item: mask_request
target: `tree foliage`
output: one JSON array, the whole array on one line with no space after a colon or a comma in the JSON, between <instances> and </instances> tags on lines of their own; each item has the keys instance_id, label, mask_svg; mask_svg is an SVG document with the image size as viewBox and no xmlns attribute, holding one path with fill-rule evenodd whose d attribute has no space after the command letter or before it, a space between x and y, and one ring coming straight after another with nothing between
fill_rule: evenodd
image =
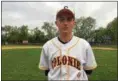
<instances>
[{"instance_id":1,"label":"tree foliage","mask_svg":"<svg viewBox=\"0 0 118 81\"><path fill-rule=\"evenodd\" d=\"M117 43L118 39L117 38L117 29L118 25L117 27L118 20L117 22L117 18L118 17L114 18L114 20L108 23L107 28L107 33L110 37L111 38L113 43Z\"/></svg>"},{"instance_id":2,"label":"tree foliage","mask_svg":"<svg viewBox=\"0 0 118 81\"><path fill-rule=\"evenodd\" d=\"M52 26L54 25L52 23L44 22L44 26L43 24L42 28L46 33L46 35L47 39L51 39L51 38L55 37L57 32L56 33L56 28Z\"/></svg>"},{"instance_id":3,"label":"tree foliage","mask_svg":"<svg viewBox=\"0 0 118 81\"><path fill-rule=\"evenodd\" d=\"M19 27L15 26L6 25L1 27L2 31L1 35L2 37L2 44L6 43L5 42L17 44L18 43L22 43L23 40L28 40L30 44L31 43L44 43L50 39L56 36L57 36L58 32L56 32L56 29L53 24L48 22L44 22L43 26L41 28L43 29L39 29L39 27L37 27L33 29L28 29L28 26L27 25L23 25ZM106 27L98 27L100 28L96 30L95 28L96 24L96 20L94 18L90 17L81 17L77 19L76 18L76 23L74 28L73 31L76 36L83 38L90 42L100 43L104 44L108 44L113 43L111 44L116 44L118 40L117 37L117 17L112 20L111 23L110 21ZM45 31L42 31L43 30Z\"/></svg>"},{"instance_id":4,"label":"tree foliage","mask_svg":"<svg viewBox=\"0 0 118 81\"><path fill-rule=\"evenodd\" d=\"M86 17L88 18L82 17L78 18L80 19L76 19L76 23L74 31L74 34L79 37L83 38L89 41L90 39L91 41L93 37L92 36L93 33L91 32L95 29L96 21L96 20L91 17Z\"/></svg>"}]
</instances>

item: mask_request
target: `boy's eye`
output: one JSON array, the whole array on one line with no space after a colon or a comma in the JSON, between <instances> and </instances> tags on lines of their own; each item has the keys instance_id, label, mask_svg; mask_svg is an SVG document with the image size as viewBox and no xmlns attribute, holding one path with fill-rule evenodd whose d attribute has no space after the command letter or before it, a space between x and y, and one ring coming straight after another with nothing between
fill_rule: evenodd
<instances>
[{"instance_id":1,"label":"boy's eye","mask_svg":"<svg viewBox=\"0 0 118 81\"><path fill-rule=\"evenodd\" d=\"M67 18L67 21L71 21L73 19L71 18Z\"/></svg>"},{"instance_id":2,"label":"boy's eye","mask_svg":"<svg viewBox=\"0 0 118 81\"><path fill-rule=\"evenodd\" d=\"M64 18L60 18L59 21L64 21L65 19Z\"/></svg>"},{"instance_id":3,"label":"boy's eye","mask_svg":"<svg viewBox=\"0 0 118 81\"><path fill-rule=\"evenodd\" d=\"M71 18L60 18L59 21L61 21L61 22L66 20L67 21L71 21L73 19Z\"/></svg>"}]
</instances>

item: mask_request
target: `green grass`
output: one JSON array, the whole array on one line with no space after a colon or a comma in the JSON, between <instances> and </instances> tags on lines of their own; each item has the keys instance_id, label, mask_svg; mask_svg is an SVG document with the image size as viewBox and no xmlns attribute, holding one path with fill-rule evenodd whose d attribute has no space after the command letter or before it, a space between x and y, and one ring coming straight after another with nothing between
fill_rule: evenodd
<instances>
[{"instance_id":1,"label":"green grass","mask_svg":"<svg viewBox=\"0 0 118 81\"><path fill-rule=\"evenodd\" d=\"M2 51L2 80L39 80L47 78L44 76L44 72L40 70L39 70L38 66L39 62L41 49L25 49L21 50L6 50Z\"/></svg>"},{"instance_id":2,"label":"green grass","mask_svg":"<svg viewBox=\"0 0 118 81\"><path fill-rule=\"evenodd\" d=\"M94 50L95 55L98 66L93 72L91 76L90 75L90 80L117 80L117 51L102 50Z\"/></svg>"},{"instance_id":3,"label":"green grass","mask_svg":"<svg viewBox=\"0 0 118 81\"><path fill-rule=\"evenodd\" d=\"M2 55L1 53L2 61L1 59L2 63L2 74L1 76L2 80L46 80L46 78L43 71L39 70L38 66L40 58L40 55L41 49L37 48L38 49L25 49L19 50L21 49L9 50L2 50ZM98 63L98 66L93 72L89 79L92 80L117 80L117 51L100 50L94 50L95 55L97 63Z\"/></svg>"}]
</instances>

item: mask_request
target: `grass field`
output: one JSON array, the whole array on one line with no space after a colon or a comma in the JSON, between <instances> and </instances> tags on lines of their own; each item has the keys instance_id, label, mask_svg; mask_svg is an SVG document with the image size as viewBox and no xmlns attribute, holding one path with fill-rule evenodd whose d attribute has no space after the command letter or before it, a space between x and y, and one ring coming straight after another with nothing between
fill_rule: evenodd
<instances>
[{"instance_id":1,"label":"grass field","mask_svg":"<svg viewBox=\"0 0 118 81\"><path fill-rule=\"evenodd\" d=\"M2 80L47 80L45 76L44 77L44 72L38 69L38 64L39 64L41 48L34 48L32 49L18 49L6 50L2 50L1 59L2 57L2 67L1 65L2 71L1 69L2 73L1 76ZM95 50L94 48L94 51L97 63L98 63L98 67L93 72L89 79L92 80L117 80L117 51L115 50L109 51L111 50Z\"/></svg>"}]
</instances>

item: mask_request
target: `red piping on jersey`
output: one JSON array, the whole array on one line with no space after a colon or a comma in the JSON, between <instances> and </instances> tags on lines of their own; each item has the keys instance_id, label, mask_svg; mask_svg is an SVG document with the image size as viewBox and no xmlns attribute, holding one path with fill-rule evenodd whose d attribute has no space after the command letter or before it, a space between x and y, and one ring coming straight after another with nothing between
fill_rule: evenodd
<instances>
[{"instance_id":1,"label":"red piping on jersey","mask_svg":"<svg viewBox=\"0 0 118 81\"><path fill-rule=\"evenodd\" d=\"M54 45L55 46L59 49L60 55L60 59L62 59L62 55L60 47L56 45L53 41L52 39L52 42ZM61 72L62 74L61 68L61 64L60 67L60 81L61 79Z\"/></svg>"},{"instance_id":2,"label":"red piping on jersey","mask_svg":"<svg viewBox=\"0 0 118 81\"><path fill-rule=\"evenodd\" d=\"M69 51L75 46L76 46L79 41L79 38L76 43L69 48L68 49L67 53L69 56ZM66 66L68 66L67 69L68 74L67 79L69 80L70 75L69 74L69 65Z\"/></svg>"},{"instance_id":3,"label":"red piping on jersey","mask_svg":"<svg viewBox=\"0 0 118 81\"><path fill-rule=\"evenodd\" d=\"M68 48L66 49L68 49L67 53L69 56L69 51L75 46L76 46L79 41L79 38L76 43L70 47ZM54 45L55 46L59 49L61 58L62 60L62 55L61 48L54 43L52 39L52 42ZM69 65L66 65L67 70L68 74L67 72L68 76L67 74L67 80L69 80L69 75L70 77L69 72ZM60 70L61 72L60 71L60 81L61 79L61 73L62 72L60 68ZM68 59L67 58L67 60L68 60ZM61 68L61 65L60 66Z\"/></svg>"}]
</instances>

